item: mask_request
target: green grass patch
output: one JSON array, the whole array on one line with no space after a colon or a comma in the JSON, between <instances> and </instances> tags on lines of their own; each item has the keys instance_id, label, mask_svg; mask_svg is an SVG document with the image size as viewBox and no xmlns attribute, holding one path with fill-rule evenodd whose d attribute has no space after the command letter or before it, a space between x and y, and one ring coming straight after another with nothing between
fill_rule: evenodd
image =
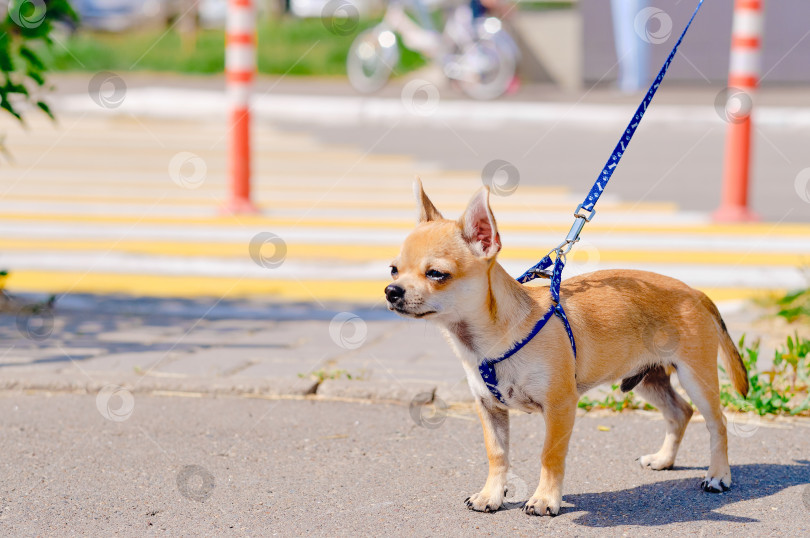
<instances>
[{"instance_id":1,"label":"green grass patch","mask_svg":"<svg viewBox=\"0 0 810 538\"><path fill-rule=\"evenodd\" d=\"M568 10L576 8L575 2L558 0L546 1L541 0L529 1L523 0L520 4L519 11L537 11L560 10Z\"/></svg>"},{"instance_id":2,"label":"green grass patch","mask_svg":"<svg viewBox=\"0 0 810 538\"><path fill-rule=\"evenodd\" d=\"M803 274L808 284L805 288L794 290L784 295L774 295L757 300L758 305L768 310L770 314L780 317L791 324L797 323L801 325L810 326L810 266L804 265L798 268Z\"/></svg>"},{"instance_id":3,"label":"green grass patch","mask_svg":"<svg viewBox=\"0 0 810 538\"><path fill-rule=\"evenodd\" d=\"M783 318L790 323L797 322L806 324L810 323L810 288L790 293L776 300L776 305L779 309L776 315Z\"/></svg>"},{"instance_id":4,"label":"green grass patch","mask_svg":"<svg viewBox=\"0 0 810 538\"><path fill-rule=\"evenodd\" d=\"M345 378L345 379L350 380L356 379L359 380L363 378L363 376L354 376L344 369L319 369L308 374L300 373L299 372L298 377L303 379L310 378L314 379L321 383L327 379L334 380Z\"/></svg>"},{"instance_id":5,"label":"green grass patch","mask_svg":"<svg viewBox=\"0 0 810 538\"><path fill-rule=\"evenodd\" d=\"M593 400L588 397L582 397L578 403L578 407L587 411L595 409L604 409L619 412L626 410L636 409L655 410L655 407L638 399L632 391L625 393L621 392L618 384L613 384L609 393L601 400Z\"/></svg>"},{"instance_id":6,"label":"green grass patch","mask_svg":"<svg viewBox=\"0 0 810 538\"><path fill-rule=\"evenodd\" d=\"M742 358L747 370L750 387L748 394L742 398L727 382L721 385L721 403L726 407L735 411L754 412L760 415L772 414L777 415L810 415L810 340L797 334L787 337L785 345L776 350L772 368L767 370L759 370L758 365L760 350L759 340L755 341L750 347L745 345L745 336L741 339L739 345Z\"/></svg>"},{"instance_id":7,"label":"green grass patch","mask_svg":"<svg viewBox=\"0 0 810 538\"><path fill-rule=\"evenodd\" d=\"M721 404L729 410L743 412L753 412L759 415L810 415L810 340L797 334L787 337L785 344L775 351L773 367L767 370L761 370L758 365L760 350L759 339L749 346L745 345L745 336L739 341L739 349L748 374L750 388L748 394L744 396L739 395L728 381L722 380L720 390ZM598 401L584 396L578 403L578 407L587 411L594 409L603 409L619 412L630 409L656 409L638 398L632 392L622 393L617 384L611 386L611 391ZM723 367L718 366L719 370L725 374Z\"/></svg>"},{"instance_id":8,"label":"green grass patch","mask_svg":"<svg viewBox=\"0 0 810 538\"><path fill-rule=\"evenodd\" d=\"M223 29L205 29L185 36L174 30L150 29L122 33L80 32L59 41L65 46L56 46L52 52L41 51L46 64L54 71L110 71L123 72L137 70L199 74L223 73L225 58ZM351 43L359 32L377 23L373 20L361 21L353 32L344 36L332 34L320 19L304 19L282 18L259 23L257 31L258 43L257 70L263 74L313 75L317 76L346 75L345 62ZM417 53L403 50L402 59L396 74L407 72L426 64Z\"/></svg>"}]
</instances>

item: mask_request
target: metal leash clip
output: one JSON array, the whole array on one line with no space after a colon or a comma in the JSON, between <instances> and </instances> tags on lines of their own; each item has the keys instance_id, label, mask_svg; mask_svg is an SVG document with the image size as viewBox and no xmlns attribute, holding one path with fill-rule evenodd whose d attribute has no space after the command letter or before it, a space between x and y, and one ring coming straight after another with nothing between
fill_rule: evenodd
<instances>
[{"instance_id":1,"label":"metal leash clip","mask_svg":"<svg viewBox=\"0 0 810 538\"><path fill-rule=\"evenodd\" d=\"M532 269L530 272L535 275L539 278L547 279L551 279L552 278L553 270L551 269Z\"/></svg>"},{"instance_id":2,"label":"metal leash clip","mask_svg":"<svg viewBox=\"0 0 810 538\"><path fill-rule=\"evenodd\" d=\"M574 212L575 220L564 241L546 254L550 257L553 253L558 258L562 258L565 264L567 254L571 251L573 247L580 239L580 234L586 223L591 221L596 212L595 209L590 210L589 214L580 213L584 210L586 212L589 210L583 208L583 204L579 204ZM552 279L553 268L546 269L532 269L531 272L539 278Z\"/></svg>"},{"instance_id":3,"label":"metal leash clip","mask_svg":"<svg viewBox=\"0 0 810 538\"><path fill-rule=\"evenodd\" d=\"M574 212L575 220L565 239L565 244L572 245L580 240L580 235L584 225L592 220L596 212L595 208L591 210L589 214L582 214L579 212L583 210L583 204L579 204ZM567 251L570 251L570 246Z\"/></svg>"},{"instance_id":4,"label":"metal leash clip","mask_svg":"<svg viewBox=\"0 0 810 538\"><path fill-rule=\"evenodd\" d=\"M575 220L564 241L548 253L556 253L558 257L565 259L565 255L571 251L573 247L580 239L580 234L586 223L590 222L596 213L595 209L590 210L590 214L583 214L579 212L583 210L583 205L579 204L574 212ZM588 211L586 208L584 211Z\"/></svg>"}]
</instances>

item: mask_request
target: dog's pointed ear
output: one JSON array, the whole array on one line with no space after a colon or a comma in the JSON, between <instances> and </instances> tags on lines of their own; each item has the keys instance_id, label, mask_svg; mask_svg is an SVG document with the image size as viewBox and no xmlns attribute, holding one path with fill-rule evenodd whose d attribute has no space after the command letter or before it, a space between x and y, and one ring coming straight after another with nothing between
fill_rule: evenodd
<instances>
[{"instance_id":1,"label":"dog's pointed ear","mask_svg":"<svg viewBox=\"0 0 810 538\"><path fill-rule=\"evenodd\" d=\"M480 256L489 259L494 258L501 249L501 243L496 223L489 204L489 191L488 187L483 187L473 196L459 222L462 229L462 235L475 253Z\"/></svg>"},{"instance_id":2,"label":"dog's pointed ear","mask_svg":"<svg viewBox=\"0 0 810 538\"><path fill-rule=\"evenodd\" d=\"M414 183L414 193L416 198L419 222L425 222L442 219L443 217L430 200L424 191L420 177L416 177Z\"/></svg>"}]
</instances>

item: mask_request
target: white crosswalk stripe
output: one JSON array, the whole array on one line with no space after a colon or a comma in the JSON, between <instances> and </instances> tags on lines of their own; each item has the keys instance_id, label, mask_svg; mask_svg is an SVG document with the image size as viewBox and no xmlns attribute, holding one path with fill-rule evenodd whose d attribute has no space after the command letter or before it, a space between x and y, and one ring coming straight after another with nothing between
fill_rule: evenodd
<instances>
[{"instance_id":1,"label":"white crosswalk stripe","mask_svg":"<svg viewBox=\"0 0 810 538\"><path fill-rule=\"evenodd\" d=\"M235 294L276 294L287 299L320 300L319 290L329 290L327 299L378 300L391 258L414 223L411 181L419 173L436 204L449 216L457 216L481 181L480 171L450 171L400 155L366 155L359 148L327 147L305 134L278 132L264 124L255 128L254 198L263 216L219 216L218 211L227 199L227 165L222 128L216 121L176 122L161 120L68 116L58 128L35 119L29 131L10 127L9 148L16 161L0 170L0 268L12 272L8 285L20 291L126 292L136 294L218 295L236 287ZM649 269L674 276L723 298L807 285L800 266L810 260L810 227L801 225L713 226L705 215L680 211L669 203L632 203L608 194L601 201L597 219L589 225L571 259L568 275L608 267ZM517 276L564 237L580 197L563 186L534 187L522 184L512 196L492 198L503 241L502 263ZM283 263L271 270L257 265L248 253L251 240L260 232L273 232L285 242L287 250ZM168 163L180 150L197 154L207 167L202 181L188 189L171 172ZM352 283L341 296L335 283ZM638 222L655 222L654 228L639 227Z\"/></svg>"}]
</instances>

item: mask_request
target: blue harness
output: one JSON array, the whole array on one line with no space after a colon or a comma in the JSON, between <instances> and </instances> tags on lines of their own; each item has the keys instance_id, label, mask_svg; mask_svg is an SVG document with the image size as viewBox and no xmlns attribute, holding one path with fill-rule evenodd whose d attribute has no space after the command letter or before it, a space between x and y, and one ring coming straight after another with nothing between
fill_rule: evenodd
<instances>
[{"instance_id":1,"label":"blue harness","mask_svg":"<svg viewBox=\"0 0 810 538\"><path fill-rule=\"evenodd\" d=\"M562 274L566 259L566 255L580 238L580 234L585 224L591 220L595 214L594 207L604 190L666 74L671 63L682 41L704 1L700 0L698 5L638 108L586 198L574 211L575 221L564 241L516 280L522 284L539 277L550 278L551 307L537 322L529 334L499 357L491 359L484 359L479 365L479 372L488 389L502 404L507 405L499 389L495 365L514 355L533 339L554 315L562 321L570 342L576 360L576 346L574 336L560 300L560 289ZM549 272L548 268L553 264L553 270Z\"/></svg>"}]
</instances>

